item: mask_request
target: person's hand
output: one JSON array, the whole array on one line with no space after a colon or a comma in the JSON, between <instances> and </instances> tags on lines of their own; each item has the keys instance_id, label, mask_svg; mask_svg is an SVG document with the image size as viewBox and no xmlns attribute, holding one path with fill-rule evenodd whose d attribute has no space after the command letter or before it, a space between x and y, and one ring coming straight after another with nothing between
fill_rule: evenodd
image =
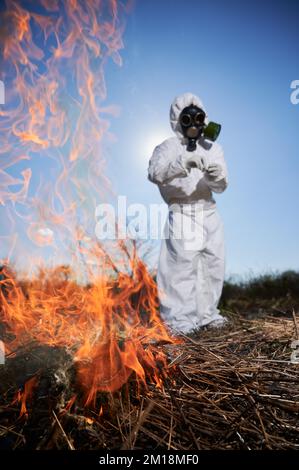
<instances>
[{"instance_id":1,"label":"person's hand","mask_svg":"<svg viewBox=\"0 0 299 470\"><path fill-rule=\"evenodd\" d=\"M195 153L191 153L191 155L186 158L185 162L185 166L188 171L192 170L190 169L193 168L197 168L201 170L201 171L205 171L206 165L206 158Z\"/></svg>"},{"instance_id":2,"label":"person's hand","mask_svg":"<svg viewBox=\"0 0 299 470\"><path fill-rule=\"evenodd\" d=\"M205 176L211 181L216 181L222 178L222 169L221 165L217 164L210 164L205 171Z\"/></svg>"}]
</instances>

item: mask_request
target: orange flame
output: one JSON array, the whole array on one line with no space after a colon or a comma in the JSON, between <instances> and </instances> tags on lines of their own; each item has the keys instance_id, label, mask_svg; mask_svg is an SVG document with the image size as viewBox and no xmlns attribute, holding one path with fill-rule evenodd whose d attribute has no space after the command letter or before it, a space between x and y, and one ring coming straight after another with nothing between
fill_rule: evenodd
<instances>
[{"instance_id":1,"label":"orange flame","mask_svg":"<svg viewBox=\"0 0 299 470\"><path fill-rule=\"evenodd\" d=\"M28 414L26 402L32 398L33 393L34 389L37 385L38 381L37 377L33 377L27 381L24 386L24 391L19 390L17 393L13 403L17 402L21 402L20 417L21 417Z\"/></svg>"},{"instance_id":2,"label":"orange flame","mask_svg":"<svg viewBox=\"0 0 299 470\"><path fill-rule=\"evenodd\" d=\"M156 343L163 341L173 342L157 313L157 296L155 283L149 274L145 264L136 257L131 275L121 273L114 279L103 276L94 280L89 286L82 286L71 280L71 269L60 267L50 271L40 271L39 277L18 284L11 276L1 281L0 303L2 307L2 321L6 324L8 332L12 332L16 336L7 344L8 350L17 350L24 342L33 340L52 346L61 346L73 352L77 367L78 380L85 391L86 404L94 403L98 391L114 391L120 388L134 372L138 380L145 384L146 376L161 387L161 377L166 375L167 367L165 355L161 353Z\"/></svg>"}]
</instances>

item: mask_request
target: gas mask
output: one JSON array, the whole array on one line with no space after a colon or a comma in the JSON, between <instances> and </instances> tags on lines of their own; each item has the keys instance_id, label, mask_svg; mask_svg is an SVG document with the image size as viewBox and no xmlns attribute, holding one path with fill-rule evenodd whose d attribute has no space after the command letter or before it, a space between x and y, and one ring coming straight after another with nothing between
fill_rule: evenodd
<instances>
[{"instance_id":1,"label":"gas mask","mask_svg":"<svg viewBox=\"0 0 299 470\"><path fill-rule=\"evenodd\" d=\"M183 109L180 115L179 119L182 130L184 137L188 139L187 150L190 151L194 151L196 148L196 143L199 138L203 135L207 139L212 141L216 140L219 134L221 129L221 125L213 122L211 122L206 126L205 121L206 115L204 111L195 105L191 104Z\"/></svg>"}]
</instances>

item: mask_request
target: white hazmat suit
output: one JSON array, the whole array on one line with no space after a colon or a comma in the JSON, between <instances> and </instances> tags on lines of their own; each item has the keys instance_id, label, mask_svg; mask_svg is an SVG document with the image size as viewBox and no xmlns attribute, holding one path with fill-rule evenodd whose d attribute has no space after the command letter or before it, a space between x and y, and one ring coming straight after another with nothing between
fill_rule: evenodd
<instances>
[{"instance_id":1,"label":"white hazmat suit","mask_svg":"<svg viewBox=\"0 0 299 470\"><path fill-rule=\"evenodd\" d=\"M182 110L192 104L206 112L200 99L189 92L176 98L170 107L170 124L177 137L167 139L155 148L149 163L148 174L149 180L158 185L162 197L169 207L169 214L164 230L164 238L161 242L161 246L157 277L161 316L170 327L176 331L187 333L195 328L210 324L217 326L222 324L225 320L219 313L217 306L221 295L224 278L224 241L223 224L216 207L212 192L221 193L227 188L227 171L221 146L217 142L211 143L201 136L197 142L196 149L193 153L186 150L187 139L183 135L179 119ZM195 234L195 242L190 243L189 228L186 236L183 229L179 236L175 234L179 219L181 225L193 226ZM209 123L206 116L205 124ZM193 165L189 166L192 159Z\"/></svg>"}]
</instances>

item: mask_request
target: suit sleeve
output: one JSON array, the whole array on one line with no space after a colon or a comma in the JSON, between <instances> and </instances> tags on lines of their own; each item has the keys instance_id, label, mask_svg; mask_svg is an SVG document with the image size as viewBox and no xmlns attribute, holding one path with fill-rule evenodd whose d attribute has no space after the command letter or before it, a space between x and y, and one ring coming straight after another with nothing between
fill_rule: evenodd
<instances>
[{"instance_id":1,"label":"suit sleeve","mask_svg":"<svg viewBox=\"0 0 299 470\"><path fill-rule=\"evenodd\" d=\"M177 177L184 177L188 176L188 172L184 165L184 159L183 153L177 154L177 149L166 141L160 145L156 147L150 160L148 170L148 179L152 182L156 184L167 184L172 180Z\"/></svg>"},{"instance_id":2,"label":"suit sleeve","mask_svg":"<svg viewBox=\"0 0 299 470\"><path fill-rule=\"evenodd\" d=\"M215 180L211 179L207 173L205 173L205 179L207 184L212 191L216 193L221 193L227 188L228 184L228 176L227 167L224 158L224 154L221 146L217 144L217 146L213 153L213 159L212 157L213 164L217 164L220 165L221 169L221 173L219 177Z\"/></svg>"}]
</instances>

